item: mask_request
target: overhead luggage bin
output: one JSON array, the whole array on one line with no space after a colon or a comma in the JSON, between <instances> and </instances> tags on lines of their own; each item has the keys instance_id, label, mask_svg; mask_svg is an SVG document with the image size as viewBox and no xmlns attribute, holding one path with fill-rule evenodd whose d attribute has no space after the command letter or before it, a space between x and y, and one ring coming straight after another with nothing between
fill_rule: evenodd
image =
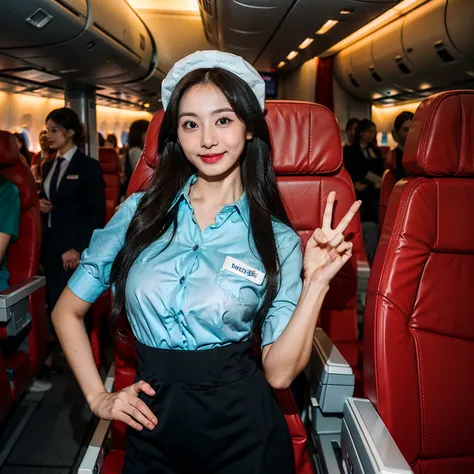
<instances>
[{"instance_id":1,"label":"overhead luggage bin","mask_svg":"<svg viewBox=\"0 0 474 474\"><path fill-rule=\"evenodd\" d=\"M100 0L70 0L58 2L51 0L33 0L26 3L6 0L0 4L0 28L7 33L0 42L0 52L26 61L34 67L69 80L83 82L93 85L112 85L138 81L151 77L155 72L157 65L157 52L154 40L143 21L125 0L115 0L111 9L111 3ZM25 22L31 24L31 35L25 35ZM11 11L15 12L11 23Z\"/></svg>"},{"instance_id":2,"label":"overhead luggage bin","mask_svg":"<svg viewBox=\"0 0 474 474\"><path fill-rule=\"evenodd\" d=\"M6 52L15 50L20 48L24 49L22 57L28 57L34 50L40 47L72 40L80 34L86 26L88 14L88 5L86 0L63 0L59 2L48 0L21 1L11 0L1 0L0 5L0 23L2 31L0 38L0 48Z\"/></svg>"},{"instance_id":3,"label":"overhead luggage bin","mask_svg":"<svg viewBox=\"0 0 474 474\"><path fill-rule=\"evenodd\" d=\"M416 100L431 94L435 91L457 87L472 88L474 75L474 43L470 41L472 25L474 18L474 2L467 0L432 0L413 10L403 17L391 23L342 51L335 58L335 74L338 81L347 92L363 100L370 100L384 104L394 103L394 98L406 100L412 98ZM347 77L347 70L351 71L352 77ZM354 80L359 85L354 87ZM367 49L370 42L371 48Z\"/></svg>"}]
</instances>

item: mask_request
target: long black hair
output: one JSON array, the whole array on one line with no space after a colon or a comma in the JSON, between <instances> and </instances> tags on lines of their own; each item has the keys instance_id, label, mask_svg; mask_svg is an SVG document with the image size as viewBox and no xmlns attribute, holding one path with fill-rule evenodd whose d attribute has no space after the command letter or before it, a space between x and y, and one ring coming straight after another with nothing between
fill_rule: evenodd
<instances>
[{"instance_id":1,"label":"long black hair","mask_svg":"<svg viewBox=\"0 0 474 474\"><path fill-rule=\"evenodd\" d=\"M172 226L172 234L168 244L173 240L177 231L178 203L171 208L174 200L191 175L197 170L187 159L178 141L179 104L184 94L198 84L213 84L223 93L236 114L253 136L251 140L247 141L241 157L241 178L249 206L251 232L255 246L266 272L265 301L255 317L254 330L260 326L279 288L280 263L272 223L272 218L292 227L279 194L272 164L269 130L262 111L256 97L246 82L230 72L220 68L193 70L179 82L172 94L159 131L158 144L159 162L150 181L149 186L140 202L128 228L124 245L115 258L111 269L110 282L115 285L115 297L111 314L111 322L114 327L118 318L124 309L126 280L131 267L141 252L158 239Z\"/></svg>"}]
</instances>

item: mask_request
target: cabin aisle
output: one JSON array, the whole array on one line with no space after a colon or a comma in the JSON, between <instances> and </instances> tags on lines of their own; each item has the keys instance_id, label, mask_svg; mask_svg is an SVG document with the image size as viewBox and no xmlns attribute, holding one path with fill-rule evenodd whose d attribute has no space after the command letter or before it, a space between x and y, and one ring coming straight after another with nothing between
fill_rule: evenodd
<instances>
[{"instance_id":1,"label":"cabin aisle","mask_svg":"<svg viewBox=\"0 0 474 474\"><path fill-rule=\"evenodd\" d=\"M63 370L62 374L52 375L53 389L45 394L26 394L7 421L3 429L0 433L0 474L71 474L77 471L89 441L98 422L93 416L65 360L58 356L54 360ZM18 437L12 447L12 439Z\"/></svg>"}]
</instances>

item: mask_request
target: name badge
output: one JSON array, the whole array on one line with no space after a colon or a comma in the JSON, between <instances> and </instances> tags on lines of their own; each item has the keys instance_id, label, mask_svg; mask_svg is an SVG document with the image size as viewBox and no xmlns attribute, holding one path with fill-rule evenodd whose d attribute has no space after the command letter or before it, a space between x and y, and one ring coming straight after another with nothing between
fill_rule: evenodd
<instances>
[{"instance_id":1,"label":"name badge","mask_svg":"<svg viewBox=\"0 0 474 474\"><path fill-rule=\"evenodd\" d=\"M263 282L265 274L258 270L251 267L245 263L229 256L227 256L223 265L222 268L227 271L235 274L247 279L260 286Z\"/></svg>"},{"instance_id":2,"label":"name badge","mask_svg":"<svg viewBox=\"0 0 474 474\"><path fill-rule=\"evenodd\" d=\"M71 180L75 180L79 179L79 175L68 175L67 174L66 179Z\"/></svg>"}]
</instances>

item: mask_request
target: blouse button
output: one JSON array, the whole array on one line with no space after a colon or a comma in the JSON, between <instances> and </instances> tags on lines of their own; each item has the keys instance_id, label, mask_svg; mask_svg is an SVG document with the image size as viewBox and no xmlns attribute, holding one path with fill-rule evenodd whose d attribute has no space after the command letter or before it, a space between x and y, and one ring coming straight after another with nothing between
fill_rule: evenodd
<instances>
[{"instance_id":1,"label":"blouse button","mask_svg":"<svg viewBox=\"0 0 474 474\"><path fill-rule=\"evenodd\" d=\"M185 277L184 276L180 278L179 283L182 284L185 282Z\"/></svg>"},{"instance_id":2,"label":"blouse button","mask_svg":"<svg viewBox=\"0 0 474 474\"><path fill-rule=\"evenodd\" d=\"M200 246L196 244L196 245L193 246L193 251L197 251L199 247Z\"/></svg>"}]
</instances>

